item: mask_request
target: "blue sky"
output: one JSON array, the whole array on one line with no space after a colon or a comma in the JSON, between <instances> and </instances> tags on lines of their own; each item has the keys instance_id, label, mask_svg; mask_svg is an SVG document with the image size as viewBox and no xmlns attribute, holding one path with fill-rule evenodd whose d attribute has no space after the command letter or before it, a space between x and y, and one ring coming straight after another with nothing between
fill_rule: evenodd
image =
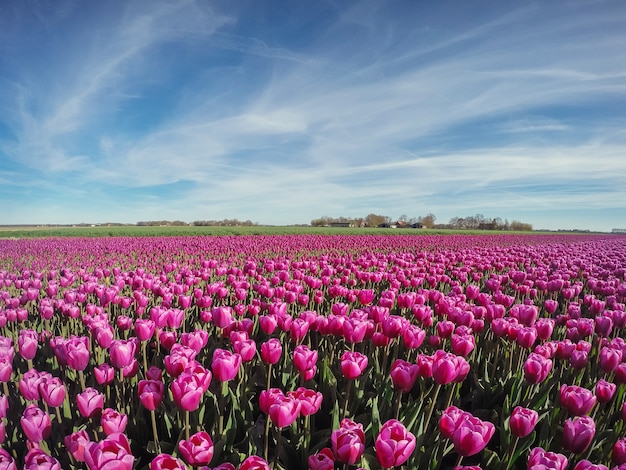
<instances>
[{"instance_id":1,"label":"blue sky","mask_svg":"<svg viewBox=\"0 0 626 470\"><path fill-rule=\"evenodd\" d=\"M476 214L531 223L536 228L609 230L626 224L626 3L621 0L508 2L498 1L365 1L233 0L127 1L3 0L0 4L0 224L130 222L167 219L187 221L230 218L277 225L305 223L323 215L357 217L375 213L396 217L435 214L438 222Z\"/></svg>"}]
</instances>

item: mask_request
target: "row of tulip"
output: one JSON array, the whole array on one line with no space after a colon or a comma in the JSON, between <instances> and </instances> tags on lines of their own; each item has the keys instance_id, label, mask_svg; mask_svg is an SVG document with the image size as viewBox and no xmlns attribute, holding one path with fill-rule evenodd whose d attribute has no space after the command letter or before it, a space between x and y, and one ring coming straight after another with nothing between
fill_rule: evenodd
<instances>
[{"instance_id":1,"label":"row of tulip","mask_svg":"<svg viewBox=\"0 0 626 470\"><path fill-rule=\"evenodd\" d=\"M385 468L601 468L626 468L625 406L626 341L622 339L626 316L626 240L618 237L499 236L495 237L289 237L0 240L0 442L0 468L145 468L282 469Z\"/></svg>"}]
</instances>

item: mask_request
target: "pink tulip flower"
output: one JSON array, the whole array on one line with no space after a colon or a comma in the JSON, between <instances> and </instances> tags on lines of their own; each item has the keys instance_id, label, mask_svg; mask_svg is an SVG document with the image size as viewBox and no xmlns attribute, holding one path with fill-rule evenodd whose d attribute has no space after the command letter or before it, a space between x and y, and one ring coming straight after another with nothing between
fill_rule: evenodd
<instances>
[{"instance_id":1,"label":"pink tulip flower","mask_svg":"<svg viewBox=\"0 0 626 470\"><path fill-rule=\"evenodd\" d=\"M48 380L42 381L39 384L39 393L48 406L53 407L60 407L64 402L66 395L66 389L64 384L59 377L54 377Z\"/></svg>"},{"instance_id":2,"label":"pink tulip flower","mask_svg":"<svg viewBox=\"0 0 626 470\"><path fill-rule=\"evenodd\" d=\"M159 380L141 380L138 384L138 395L142 404L147 410L154 411L162 402L164 394L164 384Z\"/></svg>"},{"instance_id":3,"label":"pink tulip flower","mask_svg":"<svg viewBox=\"0 0 626 470\"><path fill-rule=\"evenodd\" d=\"M531 384L537 384L543 382L547 377L552 369L553 364L551 359L549 359L539 354L532 352L534 353L530 353L523 366L524 376L527 382Z\"/></svg>"},{"instance_id":4,"label":"pink tulip flower","mask_svg":"<svg viewBox=\"0 0 626 470\"><path fill-rule=\"evenodd\" d=\"M583 459L576 464L573 470L609 470L607 466L600 464L595 464L589 461L590 460Z\"/></svg>"},{"instance_id":5,"label":"pink tulip flower","mask_svg":"<svg viewBox=\"0 0 626 470\"><path fill-rule=\"evenodd\" d=\"M562 445L565 450L577 454L579 454L585 451L589 446L595 435L595 423L592 417L586 416L581 416L573 418L567 419L564 424L563 437Z\"/></svg>"},{"instance_id":6,"label":"pink tulip flower","mask_svg":"<svg viewBox=\"0 0 626 470\"><path fill-rule=\"evenodd\" d=\"M568 461L565 455L546 451L539 447L535 447L530 452L527 463L527 470L567 470Z\"/></svg>"},{"instance_id":7,"label":"pink tulip flower","mask_svg":"<svg viewBox=\"0 0 626 470\"><path fill-rule=\"evenodd\" d=\"M275 397L273 402L269 407L269 412L268 412L270 419L275 426L280 429L291 425L297 418L300 414L300 401L289 395L285 396Z\"/></svg>"},{"instance_id":8,"label":"pink tulip flower","mask_svg":"<svg viewBox=\"0 0 626 470\"><path fill-rule=\"evenodd\" d=\"M347 351L342 354L341 361L341 366L343 375L348 379L354 379L360 376L364 371L368 364L368 357L358 352Z\"/></svg>"},{"instance_id":9,"label":"pink tulip flower","mask_svg":"<svg viewBox=\"0 0 626 470\"><path fill-rule=\"evenodd\" d=\"M613 464L619 465L626 464L626 438L621 438L616 441L613 447L611 456Z\"/></svg>"},{"instance_id":10,"label":"pink tulip flower","mask_svg":"<svg viewBox=\"0 0 626 470\"><path fill-rule=\"evenodd\" d=\"M581 416L589 414L589 413L595 404L597 399L593 392L585 388L574 385L569 385L563 384L560 389L560 405L565 408L571 416Z\"/></svg>"},{"instance_id":11,"label":"pink tulip flower","mask_svg":"<svg viewBox=\"0 0 626 470\"><path fill-rule=\"evenodd\" d=\"M0 469L5 470L18 470L16 462L6 450L0 447Z\"/></svg>"},{"instance_id":12,"label":"pink tulip flower","mask_svg":"<svg viewBox=\"0 0 626 470\"><path fill-rule=\"evenodd\" d=\"M403 465L408 459L414 451L416 444L416 439L414 435L408 431L404 425L399 421L393 419L384 423L376 439L375 444L376 454L378 461L383 468L389 468Z\"/></svg>"},{"instance_id":13,"label":"pink tulip flower","mask_svg":"<svg viewBox=\"0 0 626 470\"><path fill-rule=\"evenodd\" d=\"M223 382L229 381L235 378L238 372L242 362L242 358L241 355L219 348L214 351L211 368L214 376L218 381Z\"/></svg>"},{"instance_id":14,"label":"pink tulip flower","mask_svg":"<svg viewBox=\"0 0 626 470\"><path fill-rule=\"evenodd\" d=\"M65 342L62 347L63 351L62 353L67 364L72 370L82 371L87 367L91 354L89 344L89 339L86 337L73 337Z\"/></svg>"},{"instance_id":15,"label":"pink tulip flower","mask_svg":"<svg viewBox=\"0 0 626 470\"><path fill-rule=\"evenodd\" d=\"M34 404L29 404L23 412L20 422L23 432L30 441L37 443L48 438L51 432L51 419L49 415Z\"/></svg>"},{"instance_id":16,"label":"pink tulip flower","mask_svg":"<svg viewBox=\"0 0 626 470\"><path fill-rule=\"evenodd\" d=\"M149 470L187 470L187 466L179 459L169 454L162 453L158 455L151 461L150 465Z\"/></svg>"},{"instance_id":17,"label":"pink tulip flower","mask_svg":"<svg viewBox=\"0 0 626 470\"><path fill-rule=\"evenodd\" d=\"M614 395L617 389L617 385L613 383L607 381L601 378L597 383L594 392L598 402L601 403L606 403L610 401Z\"/></svg>"},{"instance_id":18,"label":"pink tulip flower","mask_svg":"<svg viewBox=\"0 0 626 470\"><path fill-rule=\"evenodd\" d=\"M354 422L348 418L344 418L340 424L340 428L331 432L331 439L332 449L335 456L336 460L344 464L353 465L362 455L365 449L365 437L362 425Z\"/></svg>"},{"instance_id":19,"label":"pink tulip flower","mask_svg":"<svg viewBox=\"0 0 626 470\"><path fill-rule=\"evenodd\" d=\"M390 374L394 388L404 393L411 391L417 379L419 371L419 366L401 359L396 359L392 365Z\"/></svg>"},{"instance_id":20,"label":"pink tulip flower","mask_svg":"<svg viewBox=\"0 0 626 470\"><path fill-rule=\"evenodd\" d=\"M246 363L252 361L256 356L257 349L256 342L252 339L248 339L244 340L233 342L233 348L234 352L240 355L242 359L242 362Z\"/></svg>"},{"instance_id":21,"label":"pink tulip flower","mask_svg":"<svg viewBox=\"0 0 626 470\"><path fill-rule=\"evenodd\" d=\"M126 414L118 412L117 410L110 408L105 408L102 413L100 423L104 433L108 436L112 434L119 433L123 433L126 428L128 419Z\"/></svg>"},{"instance_id":22,"label":"pink tulip flower","mask_svg":"<svg viewBox=\"0 0 626 470\"><path fill-rule=\"evenodd\" d=\"M18 348L20 355L23 359L31 360L35 357L38 347L39 342L39 338L38 334L35 330L25 329L24 330L20 330L18 338Z\"/></svg>"},{"instance_id":23,"label":"pink tulip flower","mask_svg":"<svg viewBox=\"0 0 626 470\"><path fill-rule=\"evenodd\" d=\"M84 454L85 462L90 470L107 470L111 468L122 470L132 470L135 459L131 451L129 441L125 434L113 434L98 442L92 442L88 444Z\"/></svg>"},{"instance_id":24,"label":"pink tulip flower","mask_svg":"<svg viewBox=\"0 0 626 470\"><path fill-rule=\"evenodd\" d=\"M184 460L191 466L208 465L213 457L214 449L213 442L210 436L205 431L201 431L190 436L189 440L181 440L178 445L179 452Z\"/></svg>"},{"instance_id":25,"label":"pink tulip flower","mask_svg":"<svg viewBox=\"0 0 626 470\"><path fill-rule=\"evenodd\" d=\"M335 461L333 453L330 448L324 448L318 452L318 453L308 456L308 470L334 470L335 466Z\"/></svg>"},{"instance_id":26,"label":"pink tulip flower","mask_svg":"<svg viewBox=\"0 0 626 470\"><path fill-rule=\"evenodd\" d=\"M516 406L512 413L509 422L509 426L512 434L517 437L520 438L528 436L534 429L538 421L538 415L537 411L519 406Z\"/></svg>"},{"instance_id":27,"label":"pink tulip flower","mask_svg":"<svg viewBox=\"0 0 626 470\"><path fill-rule=\"evenodd\" d=\"M100 414L104 405L104 395L93 388L89 387L76 396L76 401L79 411L83 417L92 418Z\"/></svg>"},{"instance_id":28,"label":"pink tulip flower","mask_svg":"<svg viewBox=\"0 0 626 470\"><path fill-rule=\"evenodd\" d=\"M115 376L115 370L110 364L105 363L93 368L94 375L98 384L103 385L107 385L111 384L114 380Z\"/></svg>"},{"instance_id":29,"label":"pink tulip flower","mask_svg":"<svg viewBox=\"0 0 626 470\"><path fill-rule=\"evenodd\" d=\"M61 466L59 461L52 457L42 450L37 448L34 448L29 450L24 459L24 463L23 470L61 470Z\"/></svg>"},{"instance_id":30,"label":"pink tulip flower","mask_svg":"<svg viewBox=\"0 0 626 470\"><path fill-rule=\"evenodd\" d=\"M293 391L288 392L287 395L292 397L299 401L300 405L300 416L307 416L312 415L318 412L321 406L323 399L322 393L304 387L300 387Z\"/></svg>"},{"instance_id":31,"label":"pink tulip flower","mask_svg":"<svg viewBox=\"0 0 626 470\"><path fill-rule=\"evenodd\" d=\"M135 356L137 345L135 339L130 339L128 340L116 340L111 343L109 350L110 358L110 362L113 367L120 369L125 367L131 364Z\"/></svg>"},{"instance_id":32,"label":"pink tulip flower","mask_svg":"<svg viewBox=\"0 0 626 470\"><path fill-rule=\"evenodd\" d=\"M202 384L200 383L195 375L188 373L183 373L173 380L170 386L170 388L174 402L178 408L184 411L193 411L198 408L204 392Z\"/></svg>"},{"instance_id":33,"label":"pink tulip flower","mask_svg":"<svg viewBox=\"0 0 626 470\"><path fill-rule=\"evenodd\" d=\"M85 428L68 435L64 439L64 444L67 450L77 462L84 462L84 456L85 450L90 442L89 437Z\"/></svg>"},{"instance_id":34,"label":"pink tulip flower","mask_svg":"<svg viewBox=\"0 0 626 470\"><path fill-rule=\"evenodd\" d=\"M459 424L452 437L454 448L456 453L464 457L476 454L484 449L495 432L495 427L492 423L478 419L469 413Z\"/></svg>"},{"instance_id":35,"label":"pink tulip flower","mask_svg":"<svg viewBox=\"0 0 626 470\"><path fill-rule=\"evenodd\" d=\"M599 361L600 367L605 373L609 373L614 371L620 363L622 359L622 350L609 347L603 347L600 352Z\"/></svg>"},{"instance_id":36,"label":"pink tulip flower","mask_svg":"<svg viewBox=\"0 0 626 470\"><path fill-rule=\"evenodd\" d=\"M470 414L454 406L450 406L443 412L439 420L438 425L440 431L443 437L450 440L461 423Z\"/></svg>"},{"instance_id":37,"label":"pink tulip flower","mask_svg":"<svg viewBox=\"0 0 626 470\"><path fill-rule=\"evenodd\" d=\"M273 338L261 344L261 357L264 363L269 364L275 364L279 361L282 354L282 346L280 342L277 338Z\"/></svg>"},{"instance_id":38,"label":"pink tulip flower","mask_svg":"<svg viewBox=\"0 0 626 470\"><path fill-rule=\"evenodd\" d=\"M258 456L254 455L246 458L240 465L238 470L270 470L269 464L262 458Z\"/></svg>"},{"instance_id":39,"label":"pink tulip flower","mask_svg":"<svg viewBox=\"0 0 626 470\"><path fill-rule=\"evenodd\" d=\"M315 350L311 350L308 346L304 345L299 345L294 349L293 358L294 365L299 372L303 372L307 370L312 369L316 365L318 357L318 352Z\"/></svg>"}]
</instances>

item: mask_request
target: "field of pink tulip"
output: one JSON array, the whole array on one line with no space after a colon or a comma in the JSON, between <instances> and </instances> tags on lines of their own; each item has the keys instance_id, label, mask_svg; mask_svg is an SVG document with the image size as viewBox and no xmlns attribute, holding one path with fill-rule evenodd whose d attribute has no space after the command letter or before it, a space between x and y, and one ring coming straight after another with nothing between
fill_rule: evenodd
<instances>
[{"instance_id":1,"label":"field of pink tulip","mask_svg":"<svg viewBox=\"0 0 626 470\"><path fill-rule=\"evenodd\" d=\"M626 469L626 237L593 235L534 235L442 236L288 236L0 239L0 469L211 469L215 470L448 469Z\"/></svg>"}]
</instances>

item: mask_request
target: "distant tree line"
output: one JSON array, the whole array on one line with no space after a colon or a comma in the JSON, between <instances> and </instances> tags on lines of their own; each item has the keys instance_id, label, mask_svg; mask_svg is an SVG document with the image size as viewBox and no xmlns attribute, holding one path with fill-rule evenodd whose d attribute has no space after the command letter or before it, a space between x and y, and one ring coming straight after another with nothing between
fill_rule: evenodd
<instances>
[{"instance_id":1,"label":"distant tree line","mask_svg":"<svg viewBox=\"0 0 626 470\"><path fill-rule=\"evenodd\" d=\"M437 217L432 213L428 213L426 216L412 217L410 218L404 214L397 219L393 219L389 216L371 213L365 217L358 218L344 217L346 216L334 217L325 216L311 220L311 226L318 227L327 227L335 225L347 225L351 227L377 227L381 226L410 227L420 226L426 228L481 230L524 231L533 231L532 224L522 222L515 220L510 222L506 219L497 218L488 218L481 214L477 214L473 216L461 217L454 217L446 224L436 224Z\"/></svg>"},{"instance_id":2,"label":"distant tree line","mask_svg":"<svg viewBox=\"0 0 626 470\"><path fill-rule=\"evenodd\" d=\"M473 216L461 217L453 217L449 222L445 228L476 230L491 230L514 231L533 231L533 225L515 220L509 222L508 219L501 219L500 217L492 218L487 218L481 214L477 214Z\"/></svg>"},{"instance_id":3,"label":"distant tree line","mask_svg":"<svg viewBox=\"0 0 626 470\"><path fill-rule=\"evenodd\" d=\"M161 221L141 221L137 222L136 226L187 226L190 225L186 222L177 220L173 221L163 220L159 220Z\"/></svg>"},{"instance_id":4,"label":"distant tree line","mask_svg":"<svg viewBox=\"0 0 626 470\"><path fill-rule=\"evenodd\" d=\"M200 220L192 222L192 226L230 226L228 227L235 226L255 226L259 224L250 220L241 221L237 219L225 219L220 221L216 220Z\"/></svg>"}]
</instances>

